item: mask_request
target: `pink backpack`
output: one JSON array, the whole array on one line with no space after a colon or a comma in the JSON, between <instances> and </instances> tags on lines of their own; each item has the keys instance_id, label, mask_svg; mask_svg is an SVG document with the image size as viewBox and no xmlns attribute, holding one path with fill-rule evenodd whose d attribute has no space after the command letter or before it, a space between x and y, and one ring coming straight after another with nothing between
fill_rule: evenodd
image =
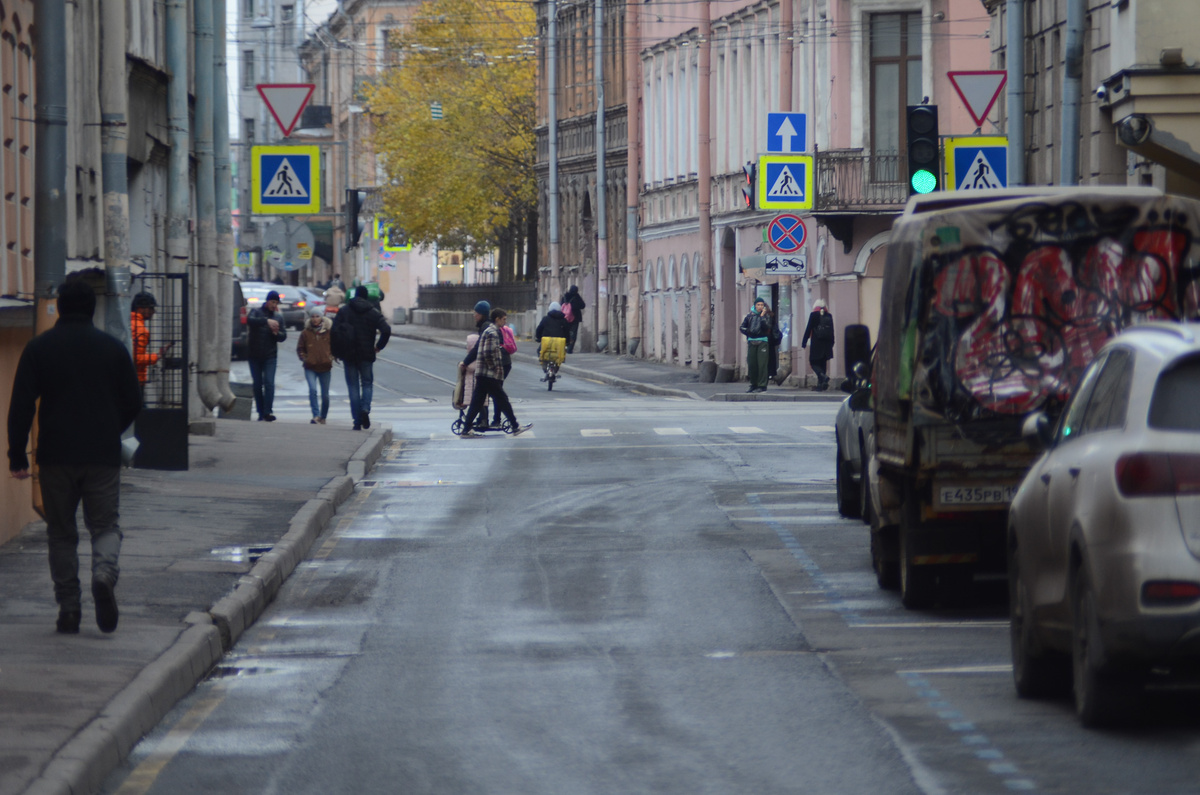
<instances>
[{"instance_id":1,"label":"pink backpack","mask_svg":"<svg viewBox=\"0 0 1200 795\"><path fill-rule=\"evenodd\" d=\"M514 333L511 328L505 326L501 328L503 340L502 346L504 350L510 354L517 352L517 346Z\"/></svg>"},{"instance_id":2,"label":"pink backpack","mask_svg":"<svg viewBox=\"0 0 1200 795\"><path fill-rule=\"evenodd\" d=\"M566 320L570 323L574 322L574 314L573 307L570 301L566 301L561 304L561 310Z\"/></svg>"}]
</instances>

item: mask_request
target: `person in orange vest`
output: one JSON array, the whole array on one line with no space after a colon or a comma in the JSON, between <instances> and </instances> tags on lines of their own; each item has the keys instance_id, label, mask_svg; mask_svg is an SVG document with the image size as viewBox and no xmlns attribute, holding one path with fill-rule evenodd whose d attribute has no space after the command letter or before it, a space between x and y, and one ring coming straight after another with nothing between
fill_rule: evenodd
<instances>
[{"instance_id":1,"label":"person in orange vest","mask_svg":"<svg viewBox=\"0 0 1200 795\"><path fill-rule=\"evenodd\" d=\"M144 386L147 381L147 372L149 367L157 362L171 346L173 342L162 346L156 354L149 351L150 335L147 325L156 312L157 302L150 292L138 292L131 301L131 334L134 360L139 383Z\"/></svg>"}]
</instances>

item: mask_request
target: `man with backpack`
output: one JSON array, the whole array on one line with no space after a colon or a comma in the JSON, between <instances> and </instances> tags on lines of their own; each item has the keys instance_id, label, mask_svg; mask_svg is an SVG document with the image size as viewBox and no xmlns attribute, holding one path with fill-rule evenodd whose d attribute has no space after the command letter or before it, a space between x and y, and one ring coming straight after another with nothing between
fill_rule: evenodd
<instances>
[{"instance_id":1,"label":"man with backpack","mask_svg":"<svg viewBox=\"0 0 1200 795\"><path fill-rule=\"evenodd\" d=\"M370 413L373 394L373 365L377 353L385 347L391 335L390 326L379 311L370 303L367 287L359 285L356 289L353 298L339 309L329 334L332 355L342 361L348 390L354 431L370 427Z\"/></svg>"},{"instance_id":2,"label":"man with backpack","mask_svg":"<svg viewBox=\"0 0 1200 795\"><path fill-rule=\"evenodd\" d=\"M818 384L814 387L814 391L825 391L828 387L827 362L832 358L835 339L834 323L823 299L818 299L814 303L802 340L801 347L806 348L811 338L812 345L809 349L809 357L810 363L818 378Z\"/></svg>"}]
</instances>

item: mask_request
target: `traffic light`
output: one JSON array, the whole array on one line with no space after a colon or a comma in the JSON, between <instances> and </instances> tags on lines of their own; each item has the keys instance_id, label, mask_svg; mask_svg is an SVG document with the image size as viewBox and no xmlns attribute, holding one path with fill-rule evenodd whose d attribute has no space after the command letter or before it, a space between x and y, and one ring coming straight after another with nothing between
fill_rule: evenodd
<instances>
[{"instance_id":1,"label":"traffic light","mask_svg":"<svg viewBox=\"0 0 1200 795\"><path fill-rule=\"evenodd\" d=\"M938 112L937 105L916 105L907 107L907 134L909 189L909 195L930 193L940 187Z\"/></svg>"},{"instance_id":2,"label":"traffic light","mask_svg":"<svg viewBox=\"0 0 1200 795\"><path fill-rule=\"evenodd\" d=\"M367 197L367 192L359 189L349 188L346 191L345 216L347 239L345 250L348 251L358 246L360 239L365 228L366 222L360 218L360 214Z\"/></svg>"},{"instance_id":3,"label":"traffic light","mask_svg":"<svg viewBox=\"0 0 1200 795\"><path fill-rule=\"evenodd\" d=\"M755 209L755 188L756 174L757 166L752 162L747 162L743 167L743 171L745 178L745 184L742 189L745 206L748 209Z\"/></svg>"}]
</instances>

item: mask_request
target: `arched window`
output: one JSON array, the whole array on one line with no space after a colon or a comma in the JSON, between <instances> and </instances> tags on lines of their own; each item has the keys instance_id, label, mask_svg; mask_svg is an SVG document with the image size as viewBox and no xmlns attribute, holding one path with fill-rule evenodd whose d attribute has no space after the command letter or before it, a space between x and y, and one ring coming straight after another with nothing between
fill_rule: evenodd
<instances>
[{"instance_id":1,"label":"arched window","mask_svg":"<svg viewBox=\"0 0 1200 795\"><path fill-rule=\"evenodd\" d=\"M676 263L674 255L670 257L667 274L667 280L665 285L666 289L675 289L677 284L676 273Z\"/></svg>"}]
</instances>

